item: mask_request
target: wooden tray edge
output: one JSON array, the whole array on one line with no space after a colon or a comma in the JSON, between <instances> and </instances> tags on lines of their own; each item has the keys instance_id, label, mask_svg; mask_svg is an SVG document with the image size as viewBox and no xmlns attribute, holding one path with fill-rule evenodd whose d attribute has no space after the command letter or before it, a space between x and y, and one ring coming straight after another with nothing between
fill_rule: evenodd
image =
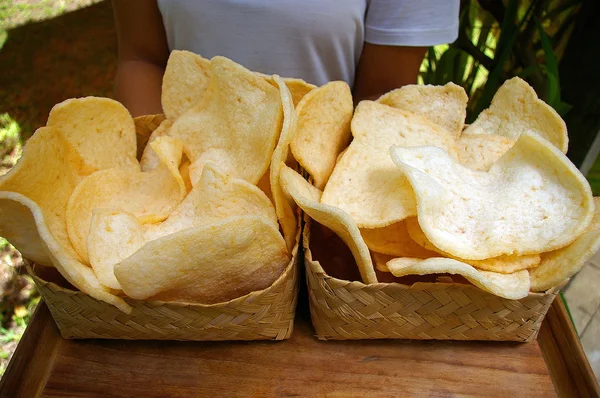
<instances>
[{"instance_id":1,"label":"wooden tray edge","mask_svg":"<svg viewBox=\"0 0 600 398\"><path fill-rule=\"evenodd\" d=\"M552 304L548 312L538 335L538 342L552 380L559 396L600 397L600 388L598 383L562 300L559 296Z\"/></svg>"},{"instance_id":2,"label":"wooden tray edge","mask_svg":"<svg viewBox=\"0 0 600 398\"><path fill-rule=\"evenodd\" d=\"M0 382L0 397L36 397L40 396L52 370L54 361L62 344L63 340L45 303L40 301L10 361Z\"/></svg>"}]
</instances>

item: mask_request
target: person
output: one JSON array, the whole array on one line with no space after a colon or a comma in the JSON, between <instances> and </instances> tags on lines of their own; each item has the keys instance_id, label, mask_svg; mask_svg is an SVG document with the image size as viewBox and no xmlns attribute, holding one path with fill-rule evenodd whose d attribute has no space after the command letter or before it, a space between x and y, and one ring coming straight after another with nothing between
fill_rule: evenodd
<instances>
[{"instance_id":1,"label":"person","mask_svg":"<svg viewBox=\"0 0 600 398\"><path fill-rule=\"evenodd\" d=\"M118 66L115 82L115 97L129 109L133 116L161 113L160 96L162 79L170 50L189 50L209 59L217 55L225 56L253 71L303 79L312 84L321 85L334 80L345 80L352 88L355 99L373 99L384 93L407 84L416 84L420 65L428 46L452 42L458 37L459 0L112 0L118 41Z\"/></svg>"}]
</instances>

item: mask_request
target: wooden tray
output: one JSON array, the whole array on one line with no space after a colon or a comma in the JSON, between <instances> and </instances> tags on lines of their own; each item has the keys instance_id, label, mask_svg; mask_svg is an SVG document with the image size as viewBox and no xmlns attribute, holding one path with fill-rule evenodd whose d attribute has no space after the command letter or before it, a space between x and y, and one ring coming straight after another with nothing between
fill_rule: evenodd
<instances>
[{"instance_id":1,"label":"wooden tray","mask_svg":"<svg viewBox=\"0 0 600 398\"><path fill-rule=\"evenodd\" d=\"M105 397L288 396L455 396L600 396L599 388L561 301L556 299L544 322L537 341L528 343L492 342L409 341L396 340L323 342L314 338L304 296L297 318L297 325L290 339L282 342L201 342L63 340L44 303L39 306L0 383L0 397L81 397L100 396Z\"/></svg>"}]
</instances>

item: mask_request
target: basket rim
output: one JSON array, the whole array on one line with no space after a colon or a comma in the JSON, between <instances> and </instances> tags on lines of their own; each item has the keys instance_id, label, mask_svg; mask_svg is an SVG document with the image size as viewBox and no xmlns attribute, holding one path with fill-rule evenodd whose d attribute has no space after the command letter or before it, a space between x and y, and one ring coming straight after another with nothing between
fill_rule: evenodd
<instances>
[{"instance_id":1,"label":"basket rim","mask_svg":"<svg viewBox=\"0 0 600 398\"><path fill-rule=\"evenodd\" d=\"M300 240L300 230L298 230L295 246L292 250L290 260L284 271L271 285L263 289L250 292L242 296L224 302L207 304L179 301L141 300L131 298L127 296L121 297L130 305L141 303L146 305L159 306L167 305L179 307L186 307L210 309L224 308L231 305L244 302L250 298L266 294L273 290L278 288L287 282L293 275L296 261L299 254ZM90 296L82 291L66 288L55 283L45 280L36 273L34 269L35 265L44 266L23 258L28 273L34 280L37 284L38 282L44 286L49 285L52 290L62 292L60 293L71 295L76 295L80 294Z\"/></svg>"},{"instance_id":2,"label":"basket rim","mask_svg":"<svg viewBox=\"0 0 600 398\"><path fill-rule=\"evenodd\" d=\"M410 285L394 282L379 282L371 284L366 284L361 281L352 281L336 278L329 275L325 271L319 261L312 258L312 252L309 246L310 242L310 233L311 219L305 215L305 225L303 231L303 239L302 239L304 255L305 265L311 272L327 282L331 281L342 286L352 285L358 288L372 288L377 289L384 288L390 288L404 290L423 290L428 287L455 286L467 286L476 288L483 291L474 285L470 284L465 284L442 282L416 282ZM555 295L569 282L569 278L559 284L544 292L534 292L530 291L527 297L543 297L549 295Z\"/></svg>"},{"instance_id":3,"label":"basket rim","mask_svg":"<svg viewBox=\"0 0 600 398\"><path fill-rule=\"evenodd\" d=\"M165 119L166 121L166 115L163 113L159 113L157 114L152 114L140 115L133 118L134 124L137 127L142 124L147 124L156 121L158 125L164 121ZM139 132L137 128L136 129L136 134L144 135ZM150 137L148 136L150 135L146 136L144 137Z\"/></svg>"}]
</instances>

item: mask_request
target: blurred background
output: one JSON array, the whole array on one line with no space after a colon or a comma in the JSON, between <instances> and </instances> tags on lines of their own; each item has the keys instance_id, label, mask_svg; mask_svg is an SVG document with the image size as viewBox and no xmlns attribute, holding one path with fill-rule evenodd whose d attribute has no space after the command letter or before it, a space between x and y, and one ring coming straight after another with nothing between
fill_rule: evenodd
<instances>
[{"instance_id":1,"label":"blurred background","mask_svg":"<svg viewBox=\"0 0 600 398\"><path fill-rule=\"evenodd\" d=\"M422 64L420 82L426 84L444 84L451 81L464 87L470 99L467 122L472 122L482 110L488 107L495 92L506 79L518 76L528 81L542 98L564 118L568 126L570 139L569 158L587 175L595 195L600 195L600 164L597 160L600 149L600 95L600 75L597 71L600 46L600 4L595 0L461 0L460 35L454 44L430 47ZM86 96L112 96L112 87L116 66L116 39L110 1L88 0L0 0L0 175L6 173L20 157L22 146L38 127L44 125L51 106L68 98ZM0 374L2 374L39 298L31 281L25 274L20 256L4 239L0 238ZM580 274L586 276L572 280L565 293L576 326L597 376L600 372L600 258L597 265L592 261Z\"/></svg>"}]
</instances>

